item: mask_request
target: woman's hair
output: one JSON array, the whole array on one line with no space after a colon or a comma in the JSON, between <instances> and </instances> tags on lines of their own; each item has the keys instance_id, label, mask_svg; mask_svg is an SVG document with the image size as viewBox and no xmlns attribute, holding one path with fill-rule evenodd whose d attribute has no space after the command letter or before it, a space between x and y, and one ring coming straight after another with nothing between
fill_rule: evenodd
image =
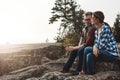
<instances>
[{"instance_id":1,"label":"woman's hair","mask_svg":"<svg viewBox=\"0 0 120 80\"><path fill-rule=\"evenodd\" d=\"M98 19L100 23L103 23L104 21L104 17L105 19L103 12L99 11L97 11L93 13L93 16L97 19Z\"/></svg>"},{"instance_id":2,"label":"woman's hair","mask_svg":"<svg viewBox=\"0 0 120 80\"><path fill-rule=\"evenodd\" d=\"M108 26L112 34L112 30L110 26L107 22L104 22L105 25Z\"/></svg>"},{"instance_id":3,"label":"woman's hair","mask_svg":"<svg viewBox=\"0 0 120 80\"><path fill-rule=\"evenodd\" d=\"M100 23L104 23L107 27L108 26L112 34L112 30L110 26L107 22L104 22L104 20L105 16L104 16L103 12L99 11L97 11L93 13L93 16L97 19L98 19Z\"/></svg>"}]
</instances>

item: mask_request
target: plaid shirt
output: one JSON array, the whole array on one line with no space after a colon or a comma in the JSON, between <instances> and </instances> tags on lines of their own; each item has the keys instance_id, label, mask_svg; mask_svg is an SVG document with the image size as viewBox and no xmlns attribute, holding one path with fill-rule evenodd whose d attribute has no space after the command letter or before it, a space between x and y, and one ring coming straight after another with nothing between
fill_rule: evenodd
<instances>
[{"instance_id":1,"label":"plaid shirt","mask_svg":"<svg viewBox=\"0 0 120 80\"><path fill-rule=\"evenodd\" d=\"M118 56L119 50L118 52L118 47L116 42L110 29L107 25L103 24L100 34L98 36L98 32L96 29L95 33L95 37L94 46L96 46L99 50L103 50L107 51L111 54L115 56Z\"/></svg>"}]
</instances>

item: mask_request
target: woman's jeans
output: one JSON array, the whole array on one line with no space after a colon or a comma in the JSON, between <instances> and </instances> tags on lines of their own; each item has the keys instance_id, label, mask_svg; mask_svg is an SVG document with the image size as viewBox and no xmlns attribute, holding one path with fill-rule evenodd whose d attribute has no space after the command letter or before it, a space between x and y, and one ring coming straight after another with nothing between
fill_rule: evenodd
<instances>
[{"instance_id":1,"label":"woman's jeans","mask_svg":"<svg viewBox=\"0 0 120 80\"><path fill-rule=\"evenodd\" d=\"M67 61L63 68L63 70L68 71L70 70L68 69L70 69L72 65L75 60L75 59L78 55L79 58L77 62L77 67L76 71L80 72L82 68L83 56L84 50L84 46L82 46L77 50L75 50L71 52Z\"/></svg>"},{"instance_id":2,"label":"woman's jeans","mask_svg":"<svg viewBox=\"0 0 120 80\"><path fill-rule=\"evenodd\" d=\"M115 62L119 59L117 58L119 57L111 55L108 51L103 50L99 50L99 53L97 58L93 53L93 48L91 47L86 47L84 50L84 55L82 68L84 72L85 70L86 74L90 75L94 74L95 70L94 72L94 68L95 66L96 60L99 60L107 62Z\"/></svg>"}]
</instances>

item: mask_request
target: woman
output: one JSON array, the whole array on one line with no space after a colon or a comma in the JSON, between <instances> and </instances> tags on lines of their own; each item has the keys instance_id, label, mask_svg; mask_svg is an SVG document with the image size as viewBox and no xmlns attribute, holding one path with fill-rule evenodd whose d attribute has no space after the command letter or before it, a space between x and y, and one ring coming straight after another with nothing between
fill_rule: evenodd
<instances>
[{"instance_id":1,"label":"woman","mask_svg":"<svg viewBox=\"0 0 120 80\"><path fill-rule=\"evenodd\" d=\"M108 61L111 62L117 61L119 51L118 50L117 44L114 38L109 25L106 23L104 23L104 15L101 11L97 11L93 13L92 21L94 25L95 24L97 26L97 30L95 32L95 37L94 46L92 47L86 47L84 51L84 60L83 65L82 69L83 67L83 72L84 72L89 75L95 74L94 73L94 67L96 59L100 59L100 60L108 62Z\"/></svg>"}]
</instances>

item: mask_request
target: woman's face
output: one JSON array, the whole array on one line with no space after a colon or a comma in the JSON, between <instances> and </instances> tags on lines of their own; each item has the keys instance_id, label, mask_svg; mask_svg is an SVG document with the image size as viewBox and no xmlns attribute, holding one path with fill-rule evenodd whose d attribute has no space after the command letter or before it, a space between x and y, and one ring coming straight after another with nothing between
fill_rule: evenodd
<instances>
[{"instance_id":1,"label":"woman's face","mask_svg":"<svg viewBox=\"0 0 120 80\"><path fill-rule=\"evenodd\" d=\"M98 23L98 19L93 16L95 15L92 15L92 24L97 24Z\"/></svg>"}]
</instances>

